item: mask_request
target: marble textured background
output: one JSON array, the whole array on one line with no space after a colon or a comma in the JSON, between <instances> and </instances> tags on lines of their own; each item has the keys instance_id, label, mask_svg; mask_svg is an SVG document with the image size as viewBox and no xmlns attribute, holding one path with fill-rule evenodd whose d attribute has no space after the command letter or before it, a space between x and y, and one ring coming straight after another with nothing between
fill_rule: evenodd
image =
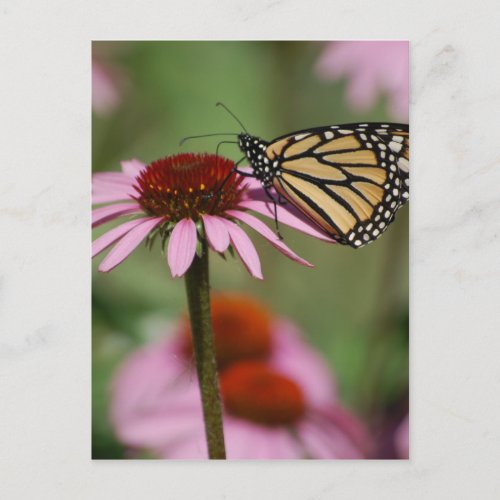
<instances>
[{"instance_id":1,"label":"marble textured background","mask_svg":"<svg viewBox=\"0 0 500 500\"><path fill-rule=\"evenodd\" d=\"M333 498L498 498L500 494L500 361L500 140L500 67L498 63L500 9L495 1L472 2L330 1L269 0L237 1L63 1L0 0L0 94L2 98L0 125L0 233L0 467L2 499L176 498L233 499L275 498L319 500ZM411 462L248 462L244 463L90 462L90 40L95 39L388 39L411 40L412 93L411 100L412 155L411 246Z\"/></svg>"}]
</instances>

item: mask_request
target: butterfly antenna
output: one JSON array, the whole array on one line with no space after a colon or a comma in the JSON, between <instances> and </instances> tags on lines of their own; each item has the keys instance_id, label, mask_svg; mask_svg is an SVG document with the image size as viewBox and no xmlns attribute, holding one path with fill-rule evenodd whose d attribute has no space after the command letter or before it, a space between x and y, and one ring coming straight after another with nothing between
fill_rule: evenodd
<instances>
[{"instance_id":1,"label":"butterfly antenna","mask_svg":"<svg viewBox=\"0 0 500 500\"><path fill-rule=\"evenodd\" d=\"M179 142L179 146L181 146L187 141L193 139L209 137L227 135L237 136L239 134L235 133L210 133L212 134L208 134L189 136L185 137Z\"/></svg>"},{"instance_id":2,"label":"butterfly antenna","mask_svg":"<svg viewBox=\"0 0 500 500\"><path fill-rule=\"evenodd\" d=\"M243 124L238 118L225 104L221 102L218 102L217 101L216 106L220 106L224 108L239 124L246 133L249 134L248 130L246 128Z\"/></svg>"}]
</instances>

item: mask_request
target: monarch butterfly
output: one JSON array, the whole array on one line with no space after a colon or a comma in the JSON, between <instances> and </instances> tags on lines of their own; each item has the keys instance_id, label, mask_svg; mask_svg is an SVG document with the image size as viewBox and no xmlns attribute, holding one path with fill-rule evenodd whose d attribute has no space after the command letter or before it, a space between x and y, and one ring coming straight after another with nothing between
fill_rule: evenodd
<instances>
[{"instance_id":1,"label":"monarch butterfly","mask_svg":"<svg viewBox=\"0 0 500 500\"><path fill-rule=\"evenodd\" d=\"M409 125L390 123L360 123L326 126L302 130L281 136L270 142L249 134L240 120L220 101L216 106L222 106L244 129L245 133L208 134L183 138L181 144L188 139L218 135L238 135L238 146L245 155L236 165L233 172L258 179L275 207L275 220L277 230L276 199L270 191L273 187L280 197L292 204L322 230L338 243L359 248L377 239L394 220L396 212L405 204L409 197ZM253 172L239 171L237 165L246 157L250 163ZM235 144L230 141L222 141L219 145L226 143ZM222 182L222 187L229 177Z\"/></svg>"},{"instance_id":2,"label":"monarch butterfly","mask_svg":"<svg viewBox=\"0 0 500 500\"><path fill-rule=\"evenodd\" d=\"M409 130L407 125L380 123L360 123L306 129L279 137L269 142L245 133L239 134L239 147L248 159L253 170L250 175L258 179L270 197L269 189L273 186L276 192L302 212L319 227L337 242L359 248L377 239L394 219L396 211L409 199Z\"/></svg>"}]
</instances>

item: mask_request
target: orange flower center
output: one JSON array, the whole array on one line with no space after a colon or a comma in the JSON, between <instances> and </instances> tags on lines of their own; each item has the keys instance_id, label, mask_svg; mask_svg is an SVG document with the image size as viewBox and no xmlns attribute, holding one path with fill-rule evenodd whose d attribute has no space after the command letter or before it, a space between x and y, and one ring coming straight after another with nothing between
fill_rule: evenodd
<instances>
[{"instance_id":1,"label":"orange flower center","mask_svg":"<svg viewBox=\"0 0 500 500\"><path fill-rule=\"evenodd\" d=\"M239 360L258 359L265 359L270 352L272 340L271 329L271 314L264 306L250 297L240 294L232 294L223 295L213 295L211 302L212 323L214 333L216 353L219 370ZM182 326L185 340L185 347L184 351L189 358L192 353L192 341L189 322L188 318L184 318Z\"/></svg>"},{"instance_id":2,"label":"orange flower center","mask_svg":"<svg viewBox=\"0 0 500 500\"><path fill-rule=\"evenodd\" d=\"M305 413L305 403L302 391L296 383L285 376L277 372L262 362L256 361L246 361L232 365L222 372L220 376L221 393L226 410L233 415L250 420L257 423L271 426L292 424Z\"/></svg>"},{"instance_id":3,"label":"orange flower center","mask_svg":"<svg viewBox=\"0 0 500 500\"><path fill-rule=\"evenodd\" d=\"M155 161L142 171L136 179L135 189L138 193L137 201L150 215L166 217L175 222L184 218L199 219L202 214L220 215L226 210L235 207L240 199L242 177L236 174L232 175L226 180L234 166L232 161L215 155L186 153L168 157Z\"/></svg>"}]
</instances>

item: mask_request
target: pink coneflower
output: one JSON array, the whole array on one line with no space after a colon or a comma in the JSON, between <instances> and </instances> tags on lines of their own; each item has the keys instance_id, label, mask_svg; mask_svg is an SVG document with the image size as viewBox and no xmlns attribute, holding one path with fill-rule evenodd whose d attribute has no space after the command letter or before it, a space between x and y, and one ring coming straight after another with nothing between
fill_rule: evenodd
<instances>
[{"instance_id":1,"label":"pink coneflower","mask_svg":"<svg viewBox=\"0 0 500 500\"><path fill-rule=\"evenodd\" d=\"M336 80L347 78L347 100L354 109L361 111L367 110L374 106L378 97L382 94L387 95L389 102L389 112L395 120L408 121L409 93L408 41L340 41L327 44L317 64L317 72L323 78Z\"/></svg>"},{"instance_id":2,"label":"pink coneflower","mask_svg":"<svg viewBox=\"0 0 500 500\"><path fill-rule=\"evenodd\" d=\"M261 265L256 251L250 239L242 228L241 223L251 227L287 257L303 265L313 267L308 262L297 255L265 224L246 210L250 209L274 218L274 213L270 203L262 198L262 188L253 180L233 174L224 182L235 165L232 161L211 154L181 154L154 161L148 166L137 160L122 161L122 172L96 173L93 179L93 200L94 204L111 203L93 210L93 227L125 216L123 223L107 232L94 241L92 255L95 256L114 244L112 249L99 265L99 271L108 272L121 263L145 238L151 244L156 237L165 243L168 238L167 260L172 274L175 278L184 275L194 259L199 239L206 238L211 249L222 254L232 245L252 276L262 279ZM323 240L330 241L291 207L278 207L278 215L280 222Z\"/></svg>"},{"instance_id":3,"label":"pink coneflower","mask_svg":"<svg viewBox=\"0 0 500 500\"><path fill-rule=\"evenodd\" d=\"M223 423L228 458L324 458L355 459L365 457L368 441L364 428L357 419L340 406L331 374L322 358L304 342L296 326L289 321L272 316L263 305L244 295L227 294L213 297L212 314L222 399L224 404ZM192 369L192 356L188 322L182 319L165 340L137 351L126 360L117 373L112 386L111 419L118 438L132 450L147 449L162 458L207 458L198 385Z\"/></svg>"}]
</instances>

